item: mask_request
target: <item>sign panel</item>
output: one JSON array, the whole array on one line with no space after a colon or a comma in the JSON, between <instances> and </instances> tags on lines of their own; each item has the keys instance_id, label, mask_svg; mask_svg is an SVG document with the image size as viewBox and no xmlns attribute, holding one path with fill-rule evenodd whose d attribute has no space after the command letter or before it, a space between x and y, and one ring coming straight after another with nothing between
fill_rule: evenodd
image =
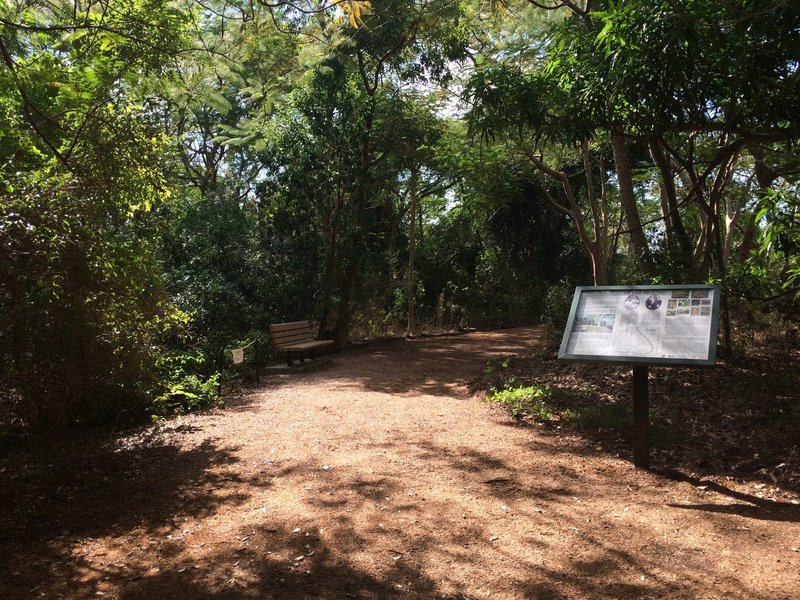
<instances>
[{"instance_id":1,"label":"sign panel","mask_svg":"<svg viewBox=\"0 0 800 600\"><path fill-rule=\"evenodd\" d=\"M243 363L244 357L244 348L231 349L232 357L232 361L234 365Z\"/></svg>"},{"instance_id":2,"label":"sign panel","mask_svg":"<svg viewBox=\"0 0 800 600\"><path fill-rule=\"evenodd\" d=\"M623 286L578 287L575 292L569 318L564 333L559 353L559 359L619 362L647 365L655 364L713 365L716 357L716 341L719 311L720 291L719 286L701 285L677 285L673 286Z\"/></svg>"}]
</instances>

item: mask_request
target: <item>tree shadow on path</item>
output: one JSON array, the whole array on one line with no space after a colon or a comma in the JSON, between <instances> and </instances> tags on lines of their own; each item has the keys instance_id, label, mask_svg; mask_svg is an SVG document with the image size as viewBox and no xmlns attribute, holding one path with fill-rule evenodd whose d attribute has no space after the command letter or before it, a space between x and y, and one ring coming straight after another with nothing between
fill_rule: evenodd
<instances>
[{"instance_id":1,"label":"tree shadow on path","mask_svg":"<svg viewBox=\"0 0 800 600\"><path fill-rule=\"evenodd\" d=\"M348 352L335 362L334 367L309 376L314 379L330 381L333 389L357 389L394 395L425 395L455 397L466 397L480 379L482 370L488 360L530 351L538 342L542 329L539 325L498 331L476 332L463 335L393 340Z\"/></svg>"},{"instance_id":2,"label":"tree shadow on path","mask_svg":"<svg viewBox=\"0 0 800 600\"><path fill-rule=\"evenodd\" d=\"M192 431L192 426L172 427L171 433L127 444L85 440L54 445L47 448L15 450L4 455L0 472L0 571L8 575L0 579L0 598L29 597L30 590L76 582L88 573L97 571L100 565L81 562L79 548L101 538L117 540L117 544L130 543L132 551L149 539L156 539L158 552L168 554L182 536L183 521L203 519L214 513L220 506L241 504L255 491L269 486L269 481L243 477L230 467L236 463L235 447L223 447L213 440L207 439L192 447L181 447L175 438Z\"/></svg>"}]
</instances>

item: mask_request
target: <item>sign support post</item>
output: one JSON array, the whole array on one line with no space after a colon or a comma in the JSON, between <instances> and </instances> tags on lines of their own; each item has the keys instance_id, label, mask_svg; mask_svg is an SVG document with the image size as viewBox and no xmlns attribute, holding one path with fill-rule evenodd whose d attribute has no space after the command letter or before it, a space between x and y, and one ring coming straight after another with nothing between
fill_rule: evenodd
<instances>
[{"instance_id":1,"label":"sign support post","mask_svg":"<svg viewBox=\"0 0 800 600\"><path fill-rule=\"evenodd\" d=\"M649 441L649 397L648 366L634 365L633 370L633 448L635 466L642 468L649 468L650 464Z\"/></svg>"}]
</instances>

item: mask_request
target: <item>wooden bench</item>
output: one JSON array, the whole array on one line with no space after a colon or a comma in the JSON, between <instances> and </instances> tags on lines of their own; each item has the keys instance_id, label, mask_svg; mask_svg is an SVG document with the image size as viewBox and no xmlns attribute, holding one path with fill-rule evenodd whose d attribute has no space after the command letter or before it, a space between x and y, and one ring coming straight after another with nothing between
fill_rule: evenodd
<instances>
[{"instance_id":1,"label":"wooden bench","mask_svg":"<svg viewBox=\"0 0 800 600\"><path fill-rule=\"evenodd\" d=\"M294 352L299 354L300 363L304 363L304 352L308 351L311 359L314 359L314 350L333 345L334 340L315 340L312 334L310 326L308 321L300 321L296 322L271 324L269 328L275 347L280 351L285 351L287 354L287 366L293 366L292 353Z\"/></svg>"}]
</instances>

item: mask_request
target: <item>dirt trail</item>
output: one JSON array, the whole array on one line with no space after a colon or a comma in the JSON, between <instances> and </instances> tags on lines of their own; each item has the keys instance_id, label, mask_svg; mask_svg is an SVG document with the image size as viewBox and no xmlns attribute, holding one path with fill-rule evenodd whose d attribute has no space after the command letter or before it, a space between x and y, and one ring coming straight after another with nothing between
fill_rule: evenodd
<instances>
[{"instance_id":1,"label":"dirt trail","mask_svg":"<svg viewBox=\"0 0 800 600\"><path fill-rule=\"evenodd\" d=\"M472 598L800 598L800 506L764 502L718 485L705 486L635 469L626 458L612 457L578 437L519 426L469 393L487 358L525 351L537 340L538 328L520 329L380 344L337 356L323 368L270 376L264 386L217 412L183 418L165 427L111 442L115 451L101 453L89 443L72 449L42 450L43 460L22 473L12 471L17 455L4 456L0 549L0 598L278 598L293 599Z\"/></svg>"}]
</instances>

